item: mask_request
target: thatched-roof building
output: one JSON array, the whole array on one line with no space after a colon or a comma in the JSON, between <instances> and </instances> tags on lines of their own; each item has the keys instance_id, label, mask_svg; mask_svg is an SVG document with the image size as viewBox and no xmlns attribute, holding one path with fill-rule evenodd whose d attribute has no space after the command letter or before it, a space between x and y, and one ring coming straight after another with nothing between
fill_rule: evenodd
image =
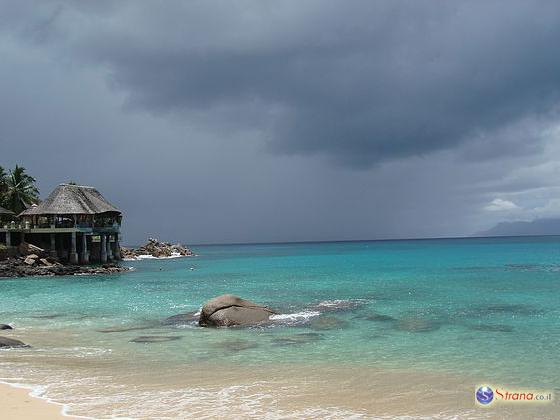
<instances>
[{"instance_id":1,"label":"thatched-roof building","mask_svg":"<svg viewBox=\"0 0 560 420\"><path fill-rule=\"evenodd\" d=\"M32 206L21 213L20 216L46 215L93 215L108 214L121 215L120 211L106 200L94 187L69 184L60 184L51 193L47 198L38 205Z\"/></svg>"},{"instance_id":2,"label":"thatched-roof building","mask_svg":"<svg viewBox=\"0 0 560 420\"><path fill-rule=\"evenodd\" d=\"M11 211L0 206L0 216L14 216L15 214Z\"/></svg>"},{"instance_id":3,"label":"thatched-roof building","mask_svg":"<svg viewBox=\"0 0 560 420\"><path fill-rule=\"evenodd\" d=\"M20 242L25 241L50 250L50 254L73 263L88 263L92 260L104 263L112 259L120 259L119 235L122 216L122 212L106 200L94 187L69 184L59 184L44 201L37 205L33 205L18 215L19 223L16 227L10 225L6 231L6 242L7 246L14 245L10 234L20 231Z\"/></svg>"}]
</instances>

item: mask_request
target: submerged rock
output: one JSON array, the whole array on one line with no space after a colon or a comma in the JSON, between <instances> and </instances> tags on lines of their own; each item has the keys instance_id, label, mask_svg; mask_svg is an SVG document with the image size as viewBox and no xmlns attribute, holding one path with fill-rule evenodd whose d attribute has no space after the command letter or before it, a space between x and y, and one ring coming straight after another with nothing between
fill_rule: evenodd
<instances>
[{"instance_id":1,"label":"submerged rock","mask_svg":"<svg viewBox=\"0 0 560 420\"><path fill-rule=\"evenodd\" d=\"M7 324L0 324L0 330L11 330L14 328Z\"/></svg>"},{"instance_id":2,"label":"submerged rock","mask_svg":"<svg viewBox=\"0 0 560 420\"><path fill-rule=\"evenodd\" d=\"M493 325L489 324L480 324L478 325L473 325L468 327L472 330L478 331L495 332L513 332L514 328L508 325L496 324Z\"/></svg>"},{"instance_id":3,"label":"submerged rock","mask_svg":"<svg viewBox=\"0 0 560 420\"><path fill-rule=\"evenodd\" d=\"M0 348L16 348L29 347L28 345L18 340L0 336Z\"/></svg>"},{"instance_id":4,"label":"submerged rock","mask_svg":"<svg viewBox=\"0 0 560 420\"><path fill-rule=\"evenodd\" d=\"M349 322L333 316L322 316L324 317L319 317L312 320L309 325L312 329L319 330L327 330L342 329L348 327Z\"/></svg>"},{"instance_id":5,"label":"submerged rock","mask_svg":"<svg viewBox=\"0 0 560 420\"><path fill-rule=\"evenodd\" d=\"M240 339L231 339L233 340L228 340L218 343L217 346L227 351L232 352L238 352L249 349L258 347L258 343L252 341Z\"/></svg>"},{"instance_id":6,"label":"submerged rock","mask_svg":"<svg viewBox=\"0 0 560 420\"><path fill-rule=\"evenodd\" d=\"M31 316L31 318L38 319L53 319L61 317L63 317L63 314L46 314L44 315L37 315Z\"/></svg>"},{"instance_id":7,"label":"submerged rock","mask_svg":"<svg viewBox=\"0 0 560 420\"><path fill-rule=\"evenodd\" d=\"M395 324L395 329L400 331L415 332L429 332L434 331L440 328L440 324L437 322L429 319L423 318L410 317L406 317L398 320Z\"/></svg>"},{"instance_id":8,"label":"submerged rock","mask_svg":"<svg viewBox=\"0 0 560 420\"><path fill-rule=\"evenodd\" d=\"M198 311L194 311L190 312L182 313L171 316L162 321L162 325L186 325L191 324L199 321L199 315Z\"/></svg>"},{"instance_id":9,"label":"submerged rock","mask_svg":"<svg viewBox=\"0 0 560 420\"><path fill-rule=\"evenodd\" d=\"M117 326L99 329L95 331L98 331L96 332L107 333L124 332L131 331L149 329L153 328L157 326L156 324L144 324L146 325L141 325Z\"/></svg>"},{"instance_id":10,"label":"submerged rock","mask_svg":"<svg viewBox=\"0 0 560 420\"><path fill-rule=\"evenodd\" d=\"M178 340L182 337L176 336L141 336L134 339L130 340L131 342L140 343L158 343L172 341Z\"/></svg>"},{"instance_id":11,"label":"submerged rock","mask_svg":"<svg viewBox=\"0 0 560 420\"><path fill-rule=\"evenodd\" d=\"M518 316L537 316L546 313L543 309L530 305L524 304L492 303L494 304L481 305L462 309L455 314L456 318L490 317L503 315Z\"/></svg>"},{"instance_id":12,"label":"submerged rock","mask_svg":"<svg viewBox=\"0 0 560 420\"><path fill-rule=\"evenodd\" d=\"M269 321L269 317L276 313L267 307L238 297L233 295L221 295L206 302L201 311L199 325L205 327L222 327L245 326L252 326L261 324Z\"/></svg>"},{"instance_id":13,"label":"submerged rock","mask_svg":"<svg viewBox=\"0 0 560 420\"><path fill-rule=\"evenodd\" d=\"M289 335L287 336L277 337L272 340L273 343L281 346L296 345L305 344L309 343L316 342L323 339L323 335L319 333L301 333L297 334Z\"/></svg>"},{"instance_id":14,"label":"submerged rock","mask_svg":"<svg viewBox=\"0 0 560 420\"><path fill-rule=\"evenodd\" d=\"M361 315L356 316L357 319L363 319L368 321L383 322L395 321L396 319L388 315L381 314L373 312L374 313L368 313Z\"/></svg>"}]
</instances>

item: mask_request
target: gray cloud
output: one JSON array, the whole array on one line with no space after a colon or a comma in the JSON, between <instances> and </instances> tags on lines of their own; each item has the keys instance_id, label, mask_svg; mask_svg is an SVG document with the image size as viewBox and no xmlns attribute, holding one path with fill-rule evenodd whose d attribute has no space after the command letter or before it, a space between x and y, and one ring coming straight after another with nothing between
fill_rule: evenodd
<instances>
[{"instance_id":1,"label":"gray cloud","mask_svg":"<svg viewBox=\"0 0 560 420\"><path fill-rule=\"evenodd\" d=\"M501 216L482 211L492 200L520 192L548 188L538 199L553 200L556 185L551 179L560 150L551 147L559 136L546 134L557 124L560 87L560 56L554 52L560 35L560 7L555 2L479 1L465 3L377 1L235 2L78 2L47 0L39 2L0 2L1 101L0 164L25 163L41 180L43 193L68 177L96 185L127 211L127 224L133 243L150 233L197 241L289 240L454 235L481 229ZM523 208L534 208L534 196L524 194Z\"/></svg>"},{"instance_id":2,"label":"gray cloud","mask_svg":"<svg viewBox=\"0 0 560 420\"><path fill-rule=\"evenodd\" d=\"M254 128L262 131L271 151L290 154L323 154L349 165L364 166L389 159L419 155L449 148L485 136L534 114L552 113L558 103L560 91L560 56L553 51L560 34L560 8L553 2L471 2L462 4L358 1L346 2L285 2L279 7L267 2L189 3L168 1L163 9L159 3L127 3L93 15L91 8L72 9L71 3L53 3L36 22L37 33L48 39L47 22L52 34L67 35L64 47L72 50L72 54L108 70L112 86L126 93L129 105L158 113L179 113L184 119L196 121L204 116L208 124L232 124L240 129Z\"/></svg>"}]
</instances>

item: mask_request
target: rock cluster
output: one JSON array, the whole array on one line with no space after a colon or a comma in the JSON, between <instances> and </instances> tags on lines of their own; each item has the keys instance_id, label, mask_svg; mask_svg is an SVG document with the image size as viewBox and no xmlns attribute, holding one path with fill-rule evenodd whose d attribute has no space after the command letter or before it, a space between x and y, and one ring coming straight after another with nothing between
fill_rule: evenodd
<instances>
[{"instance_id":1,"label":"rock cluster","mask_svg":"<svg viewBox=\"0 0 560 420\"><path fill-rule=\"evenodd\" d=\"M149 238L147 243L140 247L135 249L133 248L129 248L121 247L121 256L125 259L136 259L141 256L151 256L155 258L167 258L177 256L194 256L194 253L186 247L180 244L172 244L168 242L162 242L153 238Z\"/></svg>"},{"instance_id":2,"label":"rock cluster","mask_svg":"<svg viewBox=\"0 0 560 420\"><path fill-rule=\"evenodd\" d=\"M64 265L54 259L48 258L40 258L37 254L33 254L23 257L10 258L0 262L0 277L15 277L38 276L50 276L97 274L108 274L129 271L128 267L124 267L114 264L107 264L96 266Z\"/></svg>"}]
</instances>

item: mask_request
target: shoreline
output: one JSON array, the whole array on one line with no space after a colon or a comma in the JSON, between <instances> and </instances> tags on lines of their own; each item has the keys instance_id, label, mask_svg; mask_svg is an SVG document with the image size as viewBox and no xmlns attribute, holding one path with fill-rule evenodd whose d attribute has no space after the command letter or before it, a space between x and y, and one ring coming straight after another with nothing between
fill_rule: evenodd
<instances>
[{"instance_id":1,"label":"shoreline","mask_svg":"<svg viewBox=\"0 0 560 420\"><path fill-rule=\"evenodd\" d=\"M88 417L79 417L67 414L67 405L55 402L34 394L37 391L32 387L4 382L0 381L0 417L4 420L16 420L27 419L42 420L85 419Z\"/></svg>"}]
</instances>

